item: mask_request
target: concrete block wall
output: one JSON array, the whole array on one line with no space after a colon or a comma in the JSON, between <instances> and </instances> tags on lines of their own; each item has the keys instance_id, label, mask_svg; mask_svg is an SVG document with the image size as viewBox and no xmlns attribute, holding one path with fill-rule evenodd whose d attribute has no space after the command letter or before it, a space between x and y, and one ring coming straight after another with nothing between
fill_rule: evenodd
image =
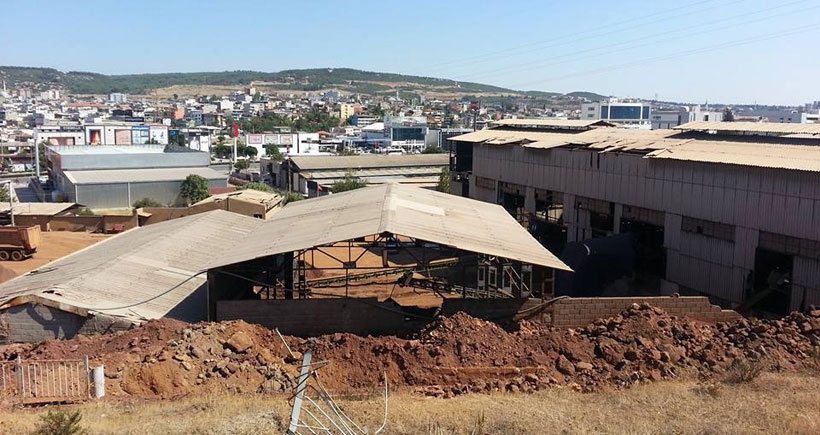
<instances>
[{"instance_id":1,"label":"concrete block wall","mask_svg":"<svg viewBox=\"0 0 820 435\"><path fill-rule=\"evenodd\" d=\"M88 335L102 334L132 328L133 324L129 321L103 315L85 317L40 304L32 303L27 303L8 308L0 312L0 344L29 342L34 343L46 340L57 339L70 339L79 334Z\"/></svg>"},{"instance_id":2,"label":"concrete block wall","mask_svg":"<svg viewBox=\"0 0 820 435\"><path fill-rule=\"evenodd\" d=\"M218 321L229 320L242 320L272 329L277 327L283 334L299 336L314 336L339 332L345 332L363 335L397 334L418 330L426 325L427 321L414 317L406 316L401 313L402 308L390 302L380 302L375 298L351 298L347 299L256 300L218 301L216 305L216 316ZM432 317L433 309L428 313L413 313Z\"/></svg>"},{"instance_id":3,"label":"concrete block wall","mask_svg":"<svg viewBox=\"0 0 820 435\"><path fill-rule=\"evenodd\" d=\"M553 305L552 322L555 327L570 328L585 326L597 319L602 318L614 317L630 307L634 303L640 304L645 303L658 307L673 315L711 323L735 320L742 317L733 310L724 310L716 305L712 305L707 297L701 296L693 296L671 297L659 296L661 297L609 297L587 298L571 298L560 300Z\"/></svg>"}]
</instances>

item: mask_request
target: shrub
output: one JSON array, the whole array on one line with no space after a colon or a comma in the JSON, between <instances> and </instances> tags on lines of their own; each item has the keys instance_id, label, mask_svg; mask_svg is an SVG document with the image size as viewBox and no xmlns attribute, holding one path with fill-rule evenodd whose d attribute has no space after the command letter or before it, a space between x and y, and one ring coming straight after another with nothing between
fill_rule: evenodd
<instances>
[{"instance_id":1,"label":"shrub","mask_svg":"<svg viewBox=\"0 0 820 435\"><path fill-rule=\"evenodd\" d=\"M249 189L252 190L256 190L264 192L274 192L274 189L270 186L264 183L258 182L251 182L236 188L239 190L245 190Z\"/></svg>"},{"instance_id":2,"label":"shrub","mask_svg":"<svg viewBox=\"0 0 820 435\"><path fill-rule=\"evenodd\" d=\"M42 421L38 425L33 433L35 435L83 435L88 432L81 426L82 415L80 411L68 412L61 410L50 411L45 415L40 417Z\"/></svg>"},{"instance_id":3,"label":"shrub","mask_svg":"<svg viewBox=\"0 0 820 435\"><path fill-rule=\"evenodd\" d=\"M710 380L697 384L693 389L694 392L698 394L705 395L715 398L720 397L723 387L723 385L717 382Z\"/></svg>"},{"instance_id":4,"label":"shrub","mask_svg":"<svg viewBox=\"0 0 820 435\"><path fill-rule=\"evenodd\" d=\"M163 207L163 205L157 201L154 200L149 198L142 198L142 199L135 201L132 208L154 207Z\"/></svg>"},{"instance_id":5,"label":"shrub","mask_svg":"<svg viewBox=\"0 0 820 435\"><path fill-rule=\"evenodd\" d=\"M739 383L749 383L751 382L762 374L766 368L764 362L742 359L734 359L727 372L726 382L738 384Z\"/></svg>"}]
</instances>

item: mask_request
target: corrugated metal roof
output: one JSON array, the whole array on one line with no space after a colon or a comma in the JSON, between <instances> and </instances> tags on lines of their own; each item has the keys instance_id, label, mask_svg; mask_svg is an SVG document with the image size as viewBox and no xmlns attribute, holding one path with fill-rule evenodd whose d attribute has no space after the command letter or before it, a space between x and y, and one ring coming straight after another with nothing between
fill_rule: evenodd
<instances>
[{"instance_id":1,"label":"corrugated metal roof","mask_svg":"<svg viewBox=\"0 0 820 435\"><path fill-rule=\"evenodd\" d=\"M51 203L29 202L23 203L14 203L13 207L15 215L28 216L26 215L37 216L54 216L76 205L75 203ZM6 201L0 204L0 212L7 212L9 209L9 205Z\"/></svg>"},{"instance_id":2,"label":"corrugated metal roof","mask_svg":"<svg viewBox=\"0 0 820 435\"><path fill-rule=\"evenodd\" d=\"M820 124L782 123L760 122L727 122L705 121L696 121L674 127L675 130L686 131L709 131L722 132L745 133L753 133L779 135L794 134L809 134L816 135L820 134Z\"/></svg>"},{"instance_id":3,"label":"corrugated metal roof","mask_svg":"<svg viewBox=\"0 0 820 435\"><path fill-rule=\"evenodd\" d=\"M543 128L553 128L582 129L589 128L595 126L613 127L615 124L602 120L573 120L551 119L501 119L503 120L493 121L489 124L492 126L518 126L525 127L527 126Z\"/></svg>"},{"instance_id":4,"label":"corrugated metal roof","mask_svg":"<svg viewBox=\"0 0 820 435\"><path fill-rule=\"evenodd\" d=\"M541 132L521 130L511 130L485 129L453 137L449 139L453 141L477 143L484 143L500 145L535 142L552 139L557 135L566 136L571 136L575 134L569 133Z\"/></svg>"},{"instance_id":5,"label":"corrugated metal roof","mask_svg":"<svg viewBox=\"0 0 820 435\"><path fill-rule=\"evenodd\" d=\"M227 241L240 238L263 225L262 220L220 210L216 210L131 230L101 242L44 266L37 271L21 276L0 285L0 304L7 304L17 297L32 296L72 307L128 319L135 322L162 317L188 296L206 281L204 274L197 275L215 256L225 251Z\"/></svg>"},{"instance_id":6,"label":"corrugated metal roof","mask_svg":"<svg viewBox=\"0 0 820 435\"><path fill-rule=\"evenodd\" d=\"M529 148L549 149L564 146L573 145L588 146L592 148L608 148L613 146L630 147L650 147L654 144L664 141L667 137L677 133L672 130L651 130L608 128L599 128L575 134L557 133L546 133L550 135L540 140L522 146Z\"/></svg>"},{"instance_id":7,"label":"corrugated metal roof","mask_svg":"<svg viewBox=\"0 0 820 435\"><path fill-rule=\"evenodd\" d=\"M757 143L714 141L692 141L681 145L653 151L644 158L663 159L728 164L759 167L820 172L820 147L814 146L788 145L777 145Z\"/></svg>"},{"instance_id":8,"label":"corrugated metal roof","mask_svg":"<svg viewBox=\"0 0 820 435\"><path fill-rule=\"evenodd\" d=\"M189 168L162 168L140 169L102 170L67 171L62 172L70 182L76 185L89 184L104 184L133 182L131 183L144 182L177 181L182 181L189 175L198 175L210 180L218 180L227 179L227 174L215 170L208 167L191 167Z\"/></svg>"},{"instance_id":9,"label":"corrugated metal roof","mask_svg":"<svg viewBox=\"0 0 820 435\"><path fill-rule=\"evenodd\" d=\"M303 156L291 157L291 161L302 171L336 169L353 169L399 167L424 166L444 166L449 164L449 154L405 154L397 155L375 154L365 154L353 156Z\"/></svg>"},{"instance_id":10,"label":"corrugated metal roof","mask_svg":"<svg viewBox=\"0 0 820 435\"><path fill-rule=\"evenodd\" d=\"M273 192L268 192L252 189L243 189L224 193L214 194L207 198L193 205L197 205L222 201L229 199L233 200L237 200L249 203L254 203L263 205L268 209L272 208L278 205L282 202L282 196Z\"/></svg>"},{"instance_id":11,"label":"corrugated metal roof","mask_svg":"<svg viewBox=\"0 0 820 435\"><path fill-rule=\"evenodd\" d=\"M213 262L209 267L218 267L258 258L386 232L450 246L462 250L506 258L562 270L572 270L542 246L501 206L429 190L397 184L385 184L292 203L259 228Z\"/></svg>"},{"instance_id":12,"label":"corrugated metal roof","mask_svg":"<svg viewBox=\"0 0 820 435\"><path fill-rule=\"evenodd\" d=\"M396 177L394 178L430 175L437 175L441 173L442 167L436 166L431 167L408 167L388 168L366 169L356 170L352 172L355 176L367 179L373 177ZM308 172L299 172L303 177L314 180L324 180L332 178L342 178L347 174L349 170L313 170Z\"/></svg>"}]
</instances>

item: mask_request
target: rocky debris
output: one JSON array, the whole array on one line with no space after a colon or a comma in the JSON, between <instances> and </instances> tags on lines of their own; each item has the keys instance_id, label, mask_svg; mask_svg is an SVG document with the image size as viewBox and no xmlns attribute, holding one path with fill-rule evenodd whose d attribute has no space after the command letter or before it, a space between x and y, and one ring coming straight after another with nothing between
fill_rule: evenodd
<instances>
[{"instance_id":1,"label":"rocky debris","mask_svg":"<svg viewBox=\"0 0 820 435\"><path fill-rule=\"evenodd\" d=\"M53 340L35 345L16 345L0 348L0 359L11 360L19 355L27 359L66 359L88 355L93 361L105 364L110 395L162 396L167 397L226 388L236 391L269 394L289 392L295 384L303 351L312 350L315 361L325 360L330 363L318 372L324 386L336 391L380 387L385 375L392 387L405 388L430 396L448 397L477 392L529 392L559 386L580 391L627 387L637 383L689 376L706 378L724 376L735 361L760 361L772 370L798 370L820 364L820 310L796 313L777 320L741 320L713 325L675 317L649 305L634 305L619 315L573 330L555 329L542 323L523 321L512 330L461 313L441 319L412 337L363 337L350 334L335 334L307 339L284 337L294 354L293 358L276 332L239 321L216 323L187 324L170 320L151 321L133 330L92 337L79 336L69 341Z\"/></svg>"}]
</instances>

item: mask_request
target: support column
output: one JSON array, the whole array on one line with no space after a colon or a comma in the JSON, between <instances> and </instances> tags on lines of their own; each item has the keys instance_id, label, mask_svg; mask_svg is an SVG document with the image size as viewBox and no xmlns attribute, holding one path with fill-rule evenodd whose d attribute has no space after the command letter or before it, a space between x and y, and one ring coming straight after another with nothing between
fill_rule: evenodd
<instances>
[{"instance_id":1,"label":"support column","mask_svg":"<svg viewBox=\"0 0 820 435\"><path fill-rule=\"evenodd\" d=\"M615 235L620 234L621 219L623 212L623 205L618 203L614 203L613 222L613 231Z\"/></svg>"},{"instance_id":2,"label":"support column","mask_svg":"<svg viewBox=\"0 0 820 435\"><path fill-rule=\"evenodd\" d=\"M536 207L535 188L530 186L525 186L525 197L524 208L525 212L532 214L536 213Z\"/></svg>"}]
</instances>

